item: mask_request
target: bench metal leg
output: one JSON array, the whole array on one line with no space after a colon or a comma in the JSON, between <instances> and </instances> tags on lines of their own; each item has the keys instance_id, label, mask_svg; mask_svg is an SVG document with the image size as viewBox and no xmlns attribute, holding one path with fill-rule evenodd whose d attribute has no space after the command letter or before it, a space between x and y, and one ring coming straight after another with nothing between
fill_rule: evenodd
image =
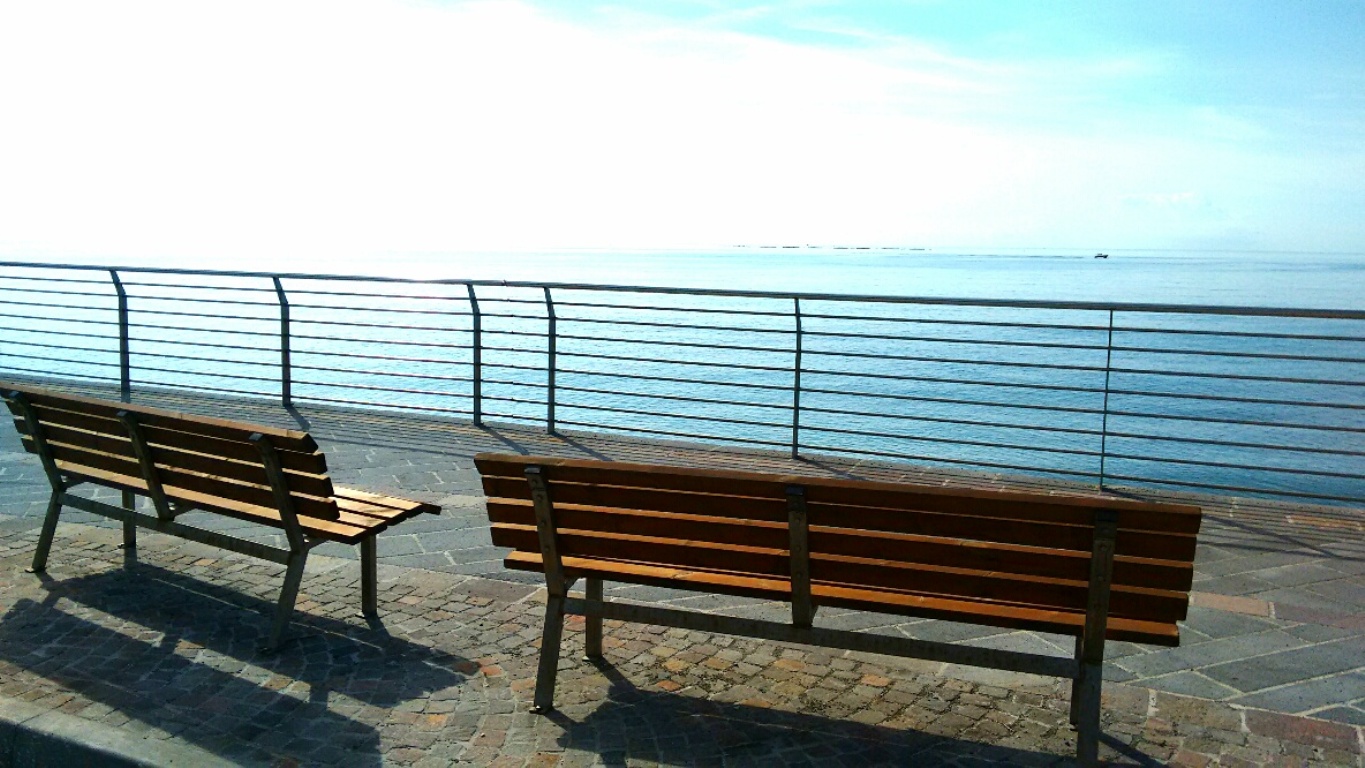
<instances>
[{"instance_id":1,"label":"bench metal leg","mask_svg":"<svg viewBox=\"0 0 1365 768\"><path fill-rule=\"evenodd\" d=\"M1081 679L1079 675L1072 680L1070 703L1070 723L1073 727L1077 725L1078 721L1081 693ZM1075 648L1075 658L1079 667L1081 663L1083 646L1083 638L1078 635L1076 639Z\"/></svg>"},{"instance_id":2,"label":"bench metal leg","mask_svg":"<svg viewBox=\"0 0 1365 768\"><path fill-rule=\"evenodd\" d=\"M377 543L375 535L371 535L361 540L360 549L362 608L362 615L366 618L377 618Z\"/></svg>"},{"instance_id":3,"label":"bench metal leg","mask_svg":"<svg viewBox=\"0 0 1365 768\"><path fill-rule=\"evenodd\" d=\"M131 568L136 564L137 524L134 518L130 515L122 520L122 544L124 564L125 568ZM135 495L129 491L123 491L121 495L122 507L130 512L135 511L136 499Z\"/></svg>"},{"instance_id":4,"label":"bench metal leg","mask_svg":"<svg viewBox=\"0 0 1365 768\"><path fill-rule=\"evenodd\" d=\"M283 637L293 612L300 586L307 554L306 550L290 552L287 561L287 569L274 620L267 643L263 650L271 653L277 649Z\"/></svg>"},{"instance_id":5,"label":"bench metal leg","mask_svg":"<svg viewBox=\"0 0 1365 768\"><path fill-rule=\"evenodd\" d=\"M603 618L598 615L585 616L585 661L592 661L602 657L602 636ZM585 596L587 600L601 602L603 598L603 583L601 578L588 576L585 580Z\"/></svg>"},{"instance_id":6,"label":"bench metal leg","mask_svg":"<svg viewBox=\"0 0 1365 768\"><path fill-rule=\"evenodd\" d=\"M1083 664L1075 687L1079 696L1073 697L1073 709L1076 713L1077 743L1077 758L1081 765L1092 766L1097 764L1100 729L1100 707L1102 676L1102 667L1098 664Z\"/></svg>"},{"instance_id":7,"label":"bench metal leg","mask_svg":"<svg viewBox=\"0 0 1365 768\"><path fill-rule=\"evenodd\" d=\"M550 595L547 601L536 685L532 709L532 713L546 713L553 710L553 702L564 620L564 596Z\"/></svg>"},{"instance_id":8,"label":"bench metal leg","mask_svg":"<svg viewBox=\"0 0 1365 768\"><path fill-rule=\"evenodd\" d=\"M46 569L46 563L55 534L55 530L62 506L61 501L61 491L54 490L50 498L33 561L32 566L28 571L32 573L43 573Z\"/></svg>"}]
</instances>

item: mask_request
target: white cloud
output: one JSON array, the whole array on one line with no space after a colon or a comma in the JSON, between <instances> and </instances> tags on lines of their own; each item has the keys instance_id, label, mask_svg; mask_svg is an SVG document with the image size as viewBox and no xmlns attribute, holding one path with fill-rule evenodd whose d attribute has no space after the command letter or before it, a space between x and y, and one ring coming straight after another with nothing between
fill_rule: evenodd
<instances>
[{"instance_id":1,"label":"white cloud","mask_svg":"<svg viewBox=\"0 0 1365 768\"><path fill-rule=\"evenodd\" d=\"M1123 242L1134 247L1159 245L1180 231L1156 233L1124 203L1176 189L1246 214L1278 203L1273 183L1305 172L1294 158L1264 159L1236 145L1255 128L1218 112L1112 114L1089 101L1111 80L1140 78L1162 68L1155 58L1005 63L963 59L914 40L882 40L860 47L823 47L740 34L711 23L688 27L637 16L595 24L563 20L525 3L242 2L218 4L135 0L121 3L78 2L0 4L0 253L165 258L175 254L216 266L226 258L372 259L389 253L518 247L723 245L738 242L1061 245ZM1208 223L1184 222L1185 229L1206 237Z\"/></svg>"}]
</instances>

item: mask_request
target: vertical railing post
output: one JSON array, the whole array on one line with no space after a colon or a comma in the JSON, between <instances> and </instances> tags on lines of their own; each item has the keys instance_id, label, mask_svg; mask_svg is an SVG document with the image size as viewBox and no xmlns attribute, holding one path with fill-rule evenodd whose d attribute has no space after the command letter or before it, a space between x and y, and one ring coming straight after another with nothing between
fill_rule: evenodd
<instances>
[{"instance_id":1,"label":"vertical railing post","mask_svg":"<svg viewBox=\"0 0 1365 768\"><path fill-rule=\"evenodd\" d=\"M271 277L279 304L280 321L281 379L281 398L282 406L286 408L292 407L291 325L289 301L279 277Z\"/></svg>"},{"instance_id":2,"label":"vertical railing post","mask_svg":"<svg viewBox=\"0 0 1365 768\"><path fill-rule=\"evenodd\" d=\"M557 334L557 321L555 309L550 287L543 287L547 316L547 433L554 434L556 430L556 406Z\"/></svg>"},{"instance_id":3,"label":"vertical railing post","mask_svg":"<svg viewBox=\"0 0 1365 768\"><path fill-rule=\"evenodd\" d=\"M1107 453L1107 423L1109 412L1110 374L1111 376L1114 321L1114 309L1109 309L1106 349L1106 356L1102 421L1100 455L1099 480L1099 489L1104 491L1105 485L1106 461Z\"/></svg>"},{"instance_id":4,"label":"vertical railing post","mask_svg":"<svg viewBox=\"0 0 1365 768\"><path fill-rule=\"evenodd\" d=\"M477 425L482 425L482 320L474 285L466 282L467 292L472 314L472 334L473 338L472 353L473 422Z\"/></svg>"},{"instance_id":5,"label":"vertical railing post","mask_svg":"<svg viewBox=\"0 0 1365 768\"><path fill-rule=\"evenodd\" d=\"M792 458L799 458L800 446L800 415L802 384L802 374L803 336L801 306L799 297L794 297L795 342L794 347L792 422L791 453Z\"/></svg>"},{"instance_id":6,"label":"vertical railing post","mask_svg":"<svg viewBox=\"0 0 1365 768\"><path fill-rule=\"evenodd\" d=\"M131 377L129 331L128 300L126 292L116 269L110 269L109 274L113 285L117 293L118 307L119 347L120 395L122 401L129 402L131 395Z\"/></svg>"}]
</instances>

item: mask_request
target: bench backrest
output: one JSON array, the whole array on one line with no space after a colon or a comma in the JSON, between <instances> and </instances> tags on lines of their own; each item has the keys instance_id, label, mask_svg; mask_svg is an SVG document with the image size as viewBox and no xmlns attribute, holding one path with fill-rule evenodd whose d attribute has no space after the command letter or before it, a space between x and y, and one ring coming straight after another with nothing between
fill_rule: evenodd
<instances>
[{"instance_id":1,"label":"bench backrest","mask_svg":"<svg viewBox=\"0 0 1365 768\"><path fill-rule=\"evenodd\" d=\"M540 551L526 467L540 466L548 483L561 556L607 559L780 579L791 576L788 488L799 485L805 498L811 582L834 586L855 586L1069 612L1085 612L1097 510L1117 510L1118 524L1109 615L1170 626L1186 616L1200 514L1198 507L1130 501L1109 497L1070 497L791 476L481 453L475 460L482 474L496 544L532 554Z\"/></svg>"},{"instance_id":2,"label":"bench backrest","mask_svg":"<svg viewBox=\"0 0 1365 768\"><path fill-rule=\"evenodd\" d=\"M309 433L173 412L148 407L59 393L44 389L0 382L0 394L5 398L26 450L37 453L33 426L26 421L23 400L31 410L61 472L92 482L116 488L141 487L144 476L128 426L119 414L128 414L144 435L156 473L169 499L197 501L199 507L231 510L234 504L278 508L258 443L267 439L278 456L296 514L335 521L340 516L324 457Z\"/></svg>"}]
</instances>

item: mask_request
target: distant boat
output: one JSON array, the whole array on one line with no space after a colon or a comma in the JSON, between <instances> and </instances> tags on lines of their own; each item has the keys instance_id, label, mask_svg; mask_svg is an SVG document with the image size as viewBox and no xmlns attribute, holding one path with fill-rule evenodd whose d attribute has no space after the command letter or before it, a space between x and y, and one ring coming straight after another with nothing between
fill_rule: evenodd
<instances>
[{"instance_id":1,"label":"distant boat","mask_svg":"<svg viewBox=\"0 0 1365 768\"><path fill-rule=\"evenodd\" d=\"M1109 258L1109 255L1101 252L1095 254L1094 258L1099 259L1105 259Z\"/></svg>"}]
</instances>

